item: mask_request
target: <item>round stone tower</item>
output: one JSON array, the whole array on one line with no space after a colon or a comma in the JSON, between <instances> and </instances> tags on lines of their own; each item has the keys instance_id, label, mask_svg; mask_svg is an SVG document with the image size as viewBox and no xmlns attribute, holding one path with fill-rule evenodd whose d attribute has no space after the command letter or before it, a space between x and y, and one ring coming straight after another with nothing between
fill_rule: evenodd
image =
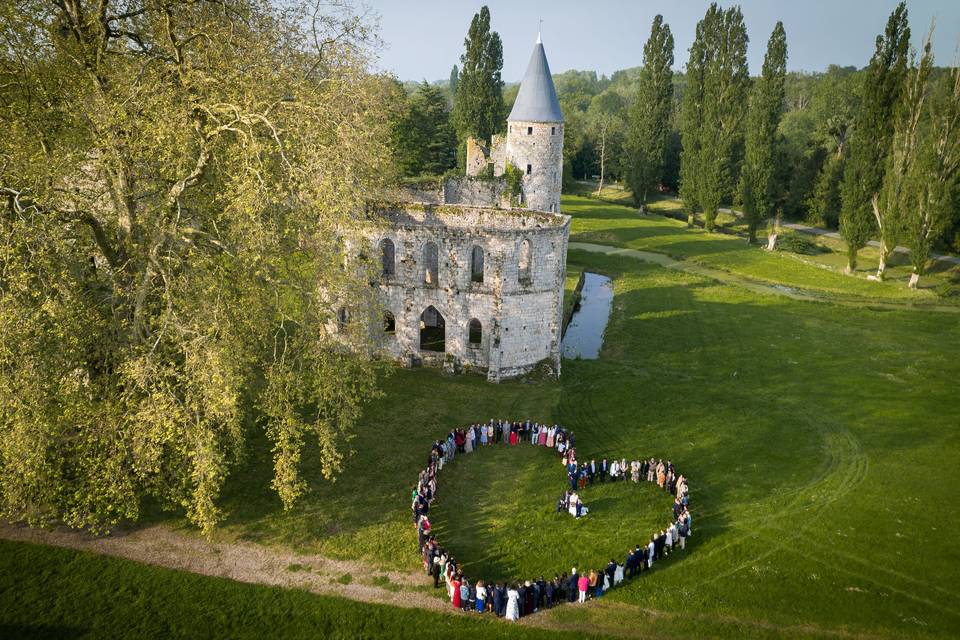
<instances>
[{"instance_id":1,"label":"round stone tower","mask_svg":"<svg viewBox=\"0 0 960 640\"><path fill-rule=\"evenodd\" d=\"M519 90L516 101L508 118L508 127L506 141L506 161L512 164L523 172L523 192L524 206L534 210L559 213L563 165L563 149L564 121L541 40L539 35Z\"/></svg>"}]
</instances>

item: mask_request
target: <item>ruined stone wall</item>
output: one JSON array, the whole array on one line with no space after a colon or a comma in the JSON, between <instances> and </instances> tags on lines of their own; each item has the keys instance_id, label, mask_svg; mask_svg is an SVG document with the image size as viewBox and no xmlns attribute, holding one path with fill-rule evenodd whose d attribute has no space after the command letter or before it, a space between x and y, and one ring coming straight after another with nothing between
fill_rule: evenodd
<instances>
[{"instance_id":1,"label":"ruined stone wall","mask_svg":"<svg viewBox=\"0 0 960 640\"><path fill-rule=\"evenodd\" d=\"M500 206L509 207L509 194L506 193L507 187L504 178L492 178L465 176L463 177L449 177L444 180L443 191L443 203L473 206Z\"/></svg>"},{"instance_id":2,"label":"ruined stone wall","mask_svg":"<svg viewBox=\"0 0 960 640\"><path fill-rule=\"evenodd\" d=\"M547 358L559 373L562 302L569 217L524 211L468 207L403 206L382 212L385 224L368 230L364 241L379 265L381 240L388 238L394 242L396 272L378 283L383 311L389 310L396 319L396 331L390 335L378 330L382 353L404 364L410 364L412 355L427 364L486 371L491 381L522 374ZM420 350L420 317L429 305L441 312L446 325L444 354ZM436 284L425 283L424 248L431 241L438 246L438 278ZM484 276L482 284L470 281L473 246L484 249ZM522 242L529 242L529 278L522 278L518 265ZM469 320L478 319L483 326L480 345L469 344Z\"/></svg>"},{"instance_id":3,"label":"ruined stone wall","mask_svg":"<svg viewBox=\"0 0 960 640\"><path fill-rule=\"evenodd\" d=\"M506 148L506 160L524 172L523 187L524 203L528 208L540 211L560 212L560 199L563 165L563 144L564 128L563 123L551 123L516 121L510 121L508 125Z\"/></svg>"}]
</instances>

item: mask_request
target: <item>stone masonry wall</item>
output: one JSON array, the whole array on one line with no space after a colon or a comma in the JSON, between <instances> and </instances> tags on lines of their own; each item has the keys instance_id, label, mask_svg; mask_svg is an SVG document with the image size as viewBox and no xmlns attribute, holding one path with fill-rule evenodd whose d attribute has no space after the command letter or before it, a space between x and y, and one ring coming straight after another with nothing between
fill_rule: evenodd
<instances>
[{"instance_id":1,"label":"stone masonry wall","mask_svg":"<svg viewBox=\"0 0 960 640\"><path fill-rule=\"evenodd\" d=\"M396 332L390 335L378 330L383 354L409 366L413 355L429 365L458 366L487 372L488 378L495 381L527 372L544 359L550 360L559 374L562 302L569 217L516 210L485 209L469 207L403 207L383 212L387 225L367 231L365 242L379 261L381 241L386 237L394 241L396 272L379 283L381 304L395 316ZM445 320L445 353L420 351L420 317L429 305L438 310ZM424 247L431 241L438 246L438 279L435 285L424 283ZM471 283L471 259L474 245L484 250L484 283ZM518 265L522 242L530 243L530 279L522 280ZM479 346L469 344L469 320L478 319L483 327Z\"/></svg>"},{"instance_id":2,"label":"stone masonry wall","mask_svg":"<svg viewBox=\"0 0 960 640\"><path fill-rule=\"evenodd\" d=\"M559 213L563 165L563 144L564 130L563 123L551 123L512 121L508 123L506 150L506 159L524 172L523 189L525 206L535 210ZM531 171L527 175L528 165Z\"/></svg>"}]
</instances>

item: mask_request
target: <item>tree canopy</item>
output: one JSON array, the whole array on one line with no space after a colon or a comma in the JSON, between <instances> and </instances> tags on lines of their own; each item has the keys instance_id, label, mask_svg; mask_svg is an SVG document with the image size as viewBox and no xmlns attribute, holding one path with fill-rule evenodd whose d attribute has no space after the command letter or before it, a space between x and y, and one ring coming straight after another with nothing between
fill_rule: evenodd
<instances>
[{"instance_id":1,"label":"tree canopy","mask_svg":"<svg viewBox=\"0 0 960 640\"><path fill-rule=\"evenodd\" d=\"M456 85L452 118L458 137L461 141L469 137L489 141L493 134L504 130L506 117L503 98L503 83L501 76L503 61L502 43L498 32L490 32L490 11L485 5L473 18L464 42L465 50L461 57L461 66Z\"/></svg>"},{"instance_id":2,"label":"tree canopy","mask_svg":"<svg viewBox=\"0 0 960 640\"><path fill-rule=\"evenodd\" d=\"M667 158L667 143L670 133L674 91L673 86L674 41L669 25L665 24L661 15L657 15L652 23L650 35L644 47L643 67L641 71L634 103L629 112L629 121L627 137L626 179L638 206L644 204L663 179Z\"/></svg>"},{"instance_id":3,"label":"tree canopy","mask_svg":"<svg viewBox=\"0 0 960 640\"><path fill-rule=\"evenodd\" d=\"M242 456L252 428L262 428L273 444L274 488L288 509L306 488L298 472L306 439L313 439L324 475L334 477L342 465L342 445L375 383L374 369L362 352L366 339L355 322L346 333L358 348L348 350L332 329L342 299L358 318L370 293L359 265L346 265L338 237L364 214L364 198L376 193L389 170L386 83L367 72L370 32L362 19L337 4L324 14L305 7L279 8L262 0L116 0L55 2L29 0L0 8L0 30L6 43L0 56L0 193L3 197L0 258L0 508L6 517L102 530L136 517L147 495L208 531L224 517L217 500L232 465Z\"/></svg>"}]
</instances>

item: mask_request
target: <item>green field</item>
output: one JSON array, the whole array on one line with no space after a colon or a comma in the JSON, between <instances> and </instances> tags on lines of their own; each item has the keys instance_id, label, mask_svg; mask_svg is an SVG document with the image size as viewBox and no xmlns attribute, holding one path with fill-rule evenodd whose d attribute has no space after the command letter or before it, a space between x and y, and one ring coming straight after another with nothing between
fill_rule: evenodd
<instances>
[{"instance_id":1,"label":"green field","mask_svg":"<svg viewBox=\"0 0 960 640\"><path fill-rule=\"evenodd\" d=\"M687 550L590 606L567 606L535 617L535 625L567 630L644 637L816 637L947 638L960 636L960 513L955 495L960 487L960 315L923 308L925 304L951 305L930 289L912 292L896 283L872 283L784 254L769 254L732 237L687 228L683 223L583 197L565 197L563 210L574 217L570 240L656 251L737 276L819 292L827 302L802 301L624 257L570 250L570 273L585 269L612 276L616 297L600 360L565 361L561 380L489 384L479 376L449 377L433 370L397 370L383 381L385 395L370 406L350 447L353 452L336 484L325 482L309 451L305 456L312 492L288 514L270 490L270 445L261 440L227 487L228 522L216 536L370 562L372 568L419 570L408 506L410 492L431 441L456 426L497 417L555 421L575 430L580 457L668 456L690 478L695 529ZM206 602L215 600L220 621L239 614L250 628L322 637L332 615L356 635L404 628L414 616L410 611L199 577L34 546L3 545L0 559L0 631L24 627L90 629L135 623L139 636L191 636L184 626ZM577 567L601 566L649 534L669 514L669 500L649 485L595 488L584 497L597 511L584 522L552 513L565 481L562 468L549 453L527 446L511 450L488 448L445 468L433 516L440 539L465 561L470 576L531 578ZM445 633L486 636L505 627L423 612L424 637ZM237 637L241 626L216 622L194 636ZM107 611L112 598L129 608ZM103 575L96 584L82 576Z\"/></svg>"}]
</instances>

